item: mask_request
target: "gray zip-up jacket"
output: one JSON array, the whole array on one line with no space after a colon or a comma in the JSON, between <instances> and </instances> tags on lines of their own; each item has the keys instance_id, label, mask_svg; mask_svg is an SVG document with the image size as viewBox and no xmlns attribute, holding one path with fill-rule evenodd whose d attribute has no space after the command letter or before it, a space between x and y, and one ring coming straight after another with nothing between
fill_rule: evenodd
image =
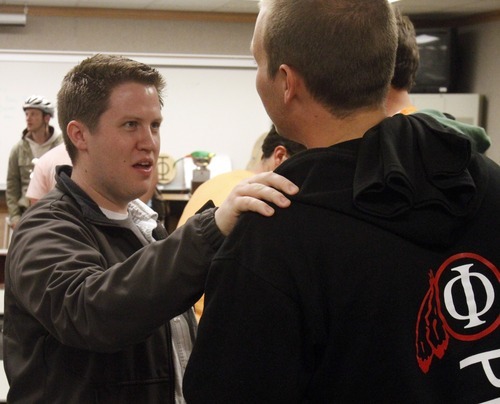
<instances>
[{"instance_id":1,"label":"gray zip-up jacket","mask_svg":"<svg viewBox=\"0 0 500 404\"><path fill-rule=\"evenodd\" d=\"M7 177L6 198L9 216L11 223L15 224L19 221L21 216L29 206L29 202L26 193L34 166L34 156L30 145L26 137L28 132L25 128L21 140L15 144L11 150L9 157ZM49 125L49 131L51 136L47 142L47 150L50 150L63 142L62 136L56 133L53 127Z\"/></svg>"}]
</instances>

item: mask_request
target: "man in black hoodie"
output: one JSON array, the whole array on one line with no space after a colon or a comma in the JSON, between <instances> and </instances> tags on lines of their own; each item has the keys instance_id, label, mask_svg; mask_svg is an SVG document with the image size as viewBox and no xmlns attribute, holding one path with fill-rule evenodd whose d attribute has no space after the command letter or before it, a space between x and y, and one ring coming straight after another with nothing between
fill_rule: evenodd
<instances>
[{"instance_id":1,"label":"man in black hoodie","mask_svg":"<svg viewBox=\"0 0 500 404\"><path fill-rule=\"evenodd\" d=\"M397 35L393 12L386 0L263 0L251 46L258 66L256 87L271 118L280 134L305 145L310 149L284 162L277 170L300 186L300 192L292 198L292 205L266 221L254 214L244 215L212 263L206 286L205 308L196 342L184 379L184 394L189 403L231 402L396 403L486 402L500 397L500 232L500 167L486 157L473 151L469 139L424 114L387 116L384 103L393 72Z\"/></svg>"}]
</instances>

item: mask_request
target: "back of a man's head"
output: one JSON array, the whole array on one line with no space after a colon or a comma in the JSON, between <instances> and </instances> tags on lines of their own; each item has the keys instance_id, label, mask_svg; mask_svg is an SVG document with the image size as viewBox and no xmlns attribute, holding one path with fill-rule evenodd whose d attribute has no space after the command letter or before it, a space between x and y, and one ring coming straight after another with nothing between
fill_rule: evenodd
<instances>
[{"instance_id":1,"label":"back of a man's head","mask_svg":"<svg viewBox=\"0 0 500 404\"><path fill-rule=\"evenodd\" d=\"M101 115L108 109L110 96L114 88L121 84L129 82L136 82L155 87L158 93L159 99L162 105L162 92L165 86L164 79L157 70L143 63L119 56L98 54L84 60L67 73L63 80L61 88L57 94L58 106L58 120L70 158L74 164L77 150L69 139L65 129L71 120L78 120L85 124L91 132L96 129Z\"/></svg>"},{"instance_id":2,"label":"back of a man's head","mask_svg":"<svg viewBox=\"0 0 500 404\"><path fill-rule=\"evenodd\" d=\"M278 133L273 125L268 133L264 139L262 145L262 160L271 157L277 146L283 146L286 150L289 157L307 148L305 146L297 142L288 139L278 134Z\"/></svg>"},{"instance_id":3,"label":"back of a man's head","mask_svg":"<svg viewBox=\"0 0 500 404\"><path fill-rule=\"evenodd\" d=\"M309 91L315 99L325 105L331 113L339 117L346 116L360 108L383 105L393 72L397 42L397 32L393 11L387 0L262 0L261 7L267 10L264 37L264 47L268 60L268 73L273 78L282 64L286 64L294 68L303 77Z\"/></svg>"},{"instance_id":4,"label":"back of a man's head","mask_svg":"<svg viewBox=\"0 0 500 404\"><path fill-rule=\"evenodd\" d=\"M416 36L415 29L412 22L407 16L403 16L398 9L395 9L395 13L398 30L398 45L396 55L396 60L394 74L391 82L391 86L397 89L405 90L409 92L414 85L416 75L419 65L419 51Z\"/></svg>"}]
</instances>

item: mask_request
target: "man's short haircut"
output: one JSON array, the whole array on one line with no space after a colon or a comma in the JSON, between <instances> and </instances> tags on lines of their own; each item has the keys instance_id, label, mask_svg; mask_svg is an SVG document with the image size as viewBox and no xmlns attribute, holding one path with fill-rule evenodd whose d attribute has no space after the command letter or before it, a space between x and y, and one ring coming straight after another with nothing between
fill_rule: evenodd
<instances>
[{"instance_id":1,"label":"man's short haircut","mask_svg":"<svg viewBox=\"0 0 500 404\"><path fill-rule=\"evenodd\" d=\"M160 104L163 105L162 92L165 87L165 81L159 72L150 66L121 56L98 54L84 60L67 73L63 80L61 88L58 93L58 119L68 153L73 163L77 157L77 150L68 137L66 129L69 122L73 120L77 120L85 124L92 133L98 126L100 117L109 107L110 96L114 88L124 83L133 82L154 86L158 93Z\"/></svg>"},{"instance_id":2,"label":"man's short haircut","mask_svg":"<svg viewBox=\"0 0 500 404\"><path fill-rule=\"evenodd\" d=\"M414 25L407 16L403 16L398 8L395 8L395 13L398 30L398 45L396 55L396 60L394 74L391 83L392 86L397 89L402 89L409 92L415 84L415 79L419 64L419 52Z\"/></svg>"},{"instance_id":3,"label":"man's short haircut","mask_svg":"<svg viewBox=\"0 0 500 404\"><path fill-rule=\"evenodd\" d=\"M329 109L332 114L339 117L345 117L359 108L383 105L393 73L397 40L397 31L392 9L387 0L261 0L261 7L266 7L268 11L264 24L264 48L268 61L269 76L274 78L280 66L285 63L295 69L304 78L307 88L315 98Z\"/></svg>"},{"instance_id":4,"label":"man's short haircut","mask_svg":"<svg viewBox=\"0 0 500 404\"><path fill-rule=\"evenodd\" d=\"M274 125L272 125L271 129L264 139L262 146L262 159L269 158L273 153L276 147L281 145L287 149L288 156L292 156L297 153L307 148L305 146L297 142L288 139L278 134L276 130Z\"/></svg>"}]
</instances>

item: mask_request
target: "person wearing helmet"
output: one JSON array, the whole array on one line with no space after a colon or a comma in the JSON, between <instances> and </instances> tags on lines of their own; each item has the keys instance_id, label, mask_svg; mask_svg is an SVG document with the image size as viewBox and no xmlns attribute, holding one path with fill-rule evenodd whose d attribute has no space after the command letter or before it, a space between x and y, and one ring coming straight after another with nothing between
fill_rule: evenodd
<instances>
[{"instance_id":1,"label":"person wearing helmet","mask_svg":"<svg viewBox=\"0 0 500 404\"><path fill-rule=\"evenodd\" d=\"M41 96L34 95L26 99L23 104L26 120L26 127L23 132L21 140L13 146L10 154L8 166L6 196L8 211L8 215L10 224L14 229L21 216L29 206L29 201L26 197L26 192L30 179L30 175L34 167L34 162L46 152L63 142L62 137L49 123L54 114L54 106L50 101Z\"/></svg>"}]
</instances>

